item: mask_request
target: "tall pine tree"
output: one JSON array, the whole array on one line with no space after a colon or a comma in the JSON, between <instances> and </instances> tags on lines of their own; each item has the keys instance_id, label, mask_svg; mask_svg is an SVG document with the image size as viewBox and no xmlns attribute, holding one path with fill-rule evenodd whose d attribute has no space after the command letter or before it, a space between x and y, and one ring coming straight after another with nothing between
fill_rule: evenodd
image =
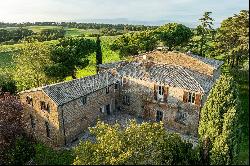
<instances>
[{"instance_id":1,"label":"tall pine tree","mask_svg":"<svg viewBox=\"0 0 250 166\"><path fill-rule=\"evenodd\" d=\"M199 25L196 29L199 36L200 34L201 38L199 42L200 51L199 51L200 53L199 54L200 56L204 56L204 52L206 48L207 50L208 45L207 45L209 41L211 41L213 29L212 26L213 26L213 22L214 20L209 16L213 13L211 12L205 12L202 18L199 19L201 23L201 25Z\"/></svg>"},{"instance_id":2,"label":"tall pine tree","mask_svg":"<svg viewBox=\"0 0 250 166\"><path fill-rule=\"evenodd\" d=\"M240 132L239 118L240 110L240 103L239 99L237 86L232 77L224 75L219 79L216 83L209 95L207 101L201 111L200 122L198 132L199 130L199 136L200 142L206 142L206 140L209 140L209 153L208 159L211 165L226 165L231 164L237 156L239 146ZM204 143L202 146L204 147Z\"/></svg>"},{"instance_id":3,"label":"tall pine tree","mask_svg":"<svg viewBox=\"0 0 250 166\"><path fill-rule=\"evenodd\" d=\"M102 64L102 54L101 43L100 36L97 36L96 45L96 64L97 74L99 71L99 64Z\"/></svg>"}]
</instances>

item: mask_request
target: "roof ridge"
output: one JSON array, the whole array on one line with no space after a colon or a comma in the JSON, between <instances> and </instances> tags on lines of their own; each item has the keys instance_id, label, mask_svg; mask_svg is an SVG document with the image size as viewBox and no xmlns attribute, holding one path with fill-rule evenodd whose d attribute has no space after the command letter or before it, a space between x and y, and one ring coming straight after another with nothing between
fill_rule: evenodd
<instances>
[{"instance_id":1,"label":"roof ridge","mask_svg":"<svg viewBox=\"0 0 250 166\"><path fill-rule=\"evenodd\" d=\"M101 74L108 73L109 73L108 69L107 71L103 71L99 73L87 76L84 77L71 80L64 81L52 84L44 86L40 87L42 88L45 88L53 86L62 84L67 83L73 82L86 79L94 78Z\"/></svg>"}]
</instances>

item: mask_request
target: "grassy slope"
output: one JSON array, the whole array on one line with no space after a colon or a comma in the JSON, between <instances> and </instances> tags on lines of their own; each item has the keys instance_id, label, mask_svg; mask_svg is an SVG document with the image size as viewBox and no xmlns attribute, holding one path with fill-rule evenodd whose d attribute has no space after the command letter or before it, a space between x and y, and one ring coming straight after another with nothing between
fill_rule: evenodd
<instances>
[{"instance_id":1,"label":"grassy slope","mask_svg":"<svg viewBox=\"0 0 250 166\"><path fill-rule=\"evenodd\" d=\"M109 43L116 37L112 37L106 36L105 37L101 37L102 50L103 58L103 63L107 63L112 62L119 61L120 59L119 55L117 51L111 51L109 48ZM88 66L84 69L79 69L77 73L77 78L81 78L87 76L96 74L96 64L95 53L94 53L89 56L89 58L90 62ZM67 77L66 80L70 80L72 79L71 77ZM87 38L94 39L96 38L90 37Z\"/></svg>"},{"instance_id":2,"label":"grassy slope","mask_svg":"<svg viewBox=\"0 0 250 166\"><path fill-rule=\"evenodd\" d=\"M14 51L16 51L20 46L21 48L22 44L17 44L13 45L4 45L0 46L0 68L9 67L12 65L12 58ZM120 59L118 52L111 51L109 48L109 43L116 37L112 37L106 36L105 37L101 37L102 44L103 62L103 63L107 63L117 61L121 60ZM77 77L80 78L91 75L96 74L96 69L95 65L96 61L95 58L95 54L91 54L89 57L90 63L85 69L79 69L77 73ZM71 32L72 35L79 35L79 34L81 30L77 31ZM85 37L87 38L95 40L97 38L93 37ZM67 77L66 80L70 80L72 79L71 77ZM57 42L55 41L47 41L50 42Z\"/></svg>"}]
</instances>

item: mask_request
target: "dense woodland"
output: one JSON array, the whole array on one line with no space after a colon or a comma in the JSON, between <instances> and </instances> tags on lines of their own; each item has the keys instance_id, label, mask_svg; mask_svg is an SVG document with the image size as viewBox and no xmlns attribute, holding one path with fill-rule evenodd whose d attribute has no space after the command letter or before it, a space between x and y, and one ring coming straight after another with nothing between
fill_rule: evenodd
<instances>
[{"instance_id":1,"label":"dense woodland","mask_svg":"<svg viewBox=\"0 0 250 166\"><path fill-rule=\"evenodd\" d=\"M190 28L184 25L176 23L168 23L160 27L137 25L122 25L64 22L58 23L54 22L18 23L0 23L0 117L8 117L0 120L0 126L6 126L4 130L0 127L0 164L24 164L31 161L37 164L160 164L202 164L215 165L249 164L248 139L249 105L248 101L249 93L248 76L249 64L249 11L243 10L242 11L222 21L220 27L214 28L213 23L212 12L206 12L201 16L199 25L195 28ZM27 136L22 129L23 125L19 120L22 116L22 107L16 95L19 91L67 80L79 78L96 73L96 61L98 64L125 59L129 60L130 56L153 50L159 46L163 46L170 51L191 52L197 55L221 60L225 62L222 70L223 74L211 91L207 101L201 112L199 130L199 146L193 150L191 144L182 140L178 135L167 133L163 128L162 124L152 123L136 124L132 121L126 130L117 125L111 126L98 122L95 128L91 128L91 133L97 137L97 143L85 142L81 143L75 149L58 151L49 148ZM99 33L83 34L87 31L81 31L75 35L69 35L77 29L96 29ZM39 31L34 31L28 28L34 26L47 26ZM46 28L51 26L56 28Z\"/></svg>"}]
</instances>

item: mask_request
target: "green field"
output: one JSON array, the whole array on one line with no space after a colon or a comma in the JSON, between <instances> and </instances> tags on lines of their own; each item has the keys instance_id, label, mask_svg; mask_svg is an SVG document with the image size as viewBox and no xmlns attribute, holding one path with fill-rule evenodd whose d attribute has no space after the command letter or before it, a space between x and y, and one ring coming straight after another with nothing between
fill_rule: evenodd
<instances>
[{"instance_id":1,"label":"green field","mask_svg":"<svg viewBox=\"0 0 250 166\"><path fill-rule=\"evenodd\" d=\"M84 34L86 36L90 34L99 34L100 32L100 30L94 29L90 29L84 30L86 29L69 28L64 28L66 31L65 37L66 35L66 37L73 36L80 36ZM26 28L33 31L33 32L38 33L39 33L43 30L48 29L59 29L63 27L61 26L27 26L23 28ZM7 28L3 28L9 30L13 29L17 29L19 27L5 27ZM2 28L0 28L0 29L4 29Z\"/></svg>"},{"instance_id":2,"label":"green field","mask_svg":"<svg viewBox=\"0 0 250 166\"><path fill-rule=\"evenodd\" d=\"M0 68L3 68L13 66L14 64L12 63L13 61L12 57L15 51L16 51L24 44L16 44L14 45L4 45L0 46ZM112 62L119 61L120 59L118 52L111 51L109 47L109 45L115 37L104 36L106 37L101 37L102 44L103 62L103 63L107 63ZM79 69L77 72L77 77L80 78L91 75L96 74L96 68L95 66L96 62L95 58L95 54L91 54L89 57L90 63L85 69ZM95 40L97 38L93 37L86 37L86 38ZM72 79L71 77L67 77L66 80L68 80ZM54 41L46 41L49 42L57 42L56 40ZM75 32L74 32L75 34L77 33Z\"/></svg>"}]
</instances>

